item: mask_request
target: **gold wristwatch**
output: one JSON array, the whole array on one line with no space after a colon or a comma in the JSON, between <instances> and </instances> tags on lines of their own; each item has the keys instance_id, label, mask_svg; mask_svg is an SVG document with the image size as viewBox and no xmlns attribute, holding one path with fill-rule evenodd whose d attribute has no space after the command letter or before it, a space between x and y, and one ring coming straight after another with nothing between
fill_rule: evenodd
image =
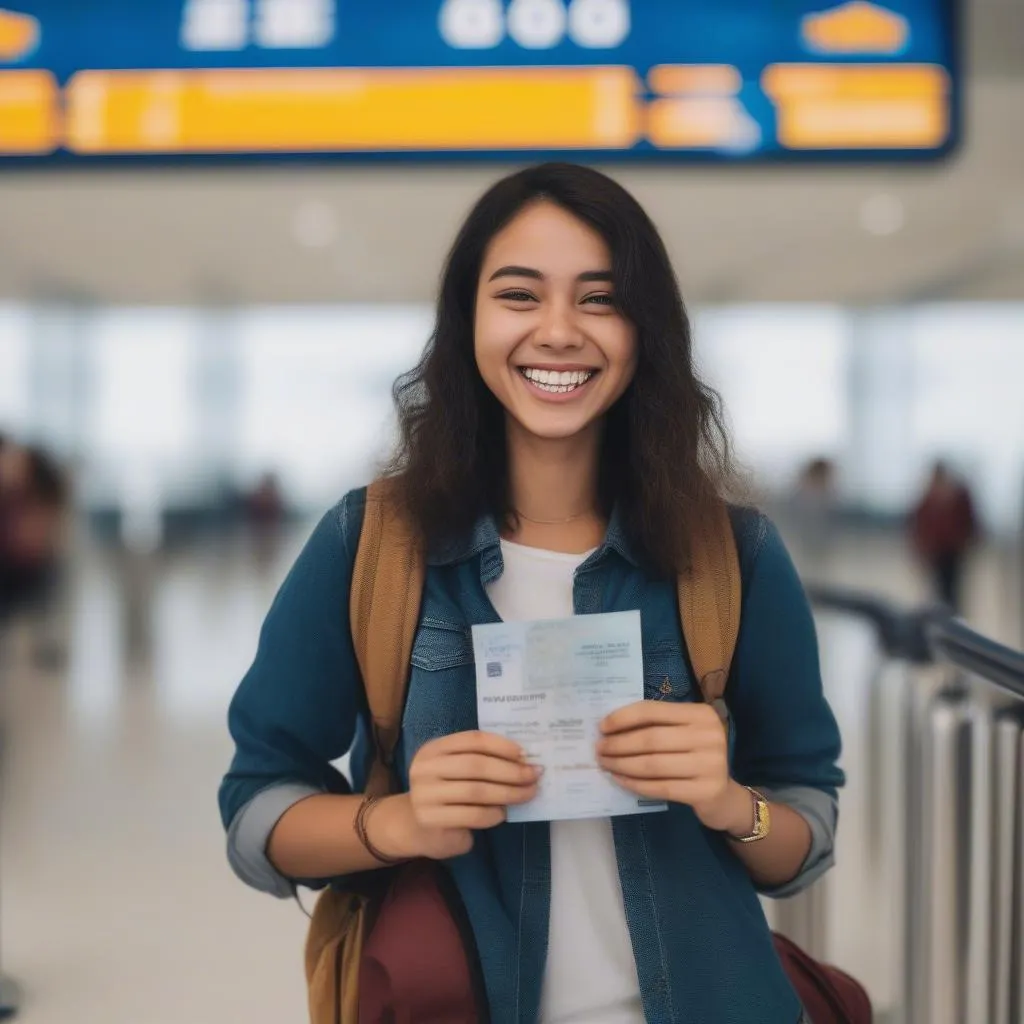
<instances>
[{"instance_id":1,"label":"gold wristwatch","mask_svg":"<svg viewBox=\"0 0 1024 1024\"><path fill-rule=\"evenodd\" d=\"M754 819L752 831L744 836L730 836L736 841L742 843L750 843L759 841L767 837L771 829L771 819L769 803L765 796L751 787L744 787L751 795L753 803Z\"/></svg>"}]
</instances>

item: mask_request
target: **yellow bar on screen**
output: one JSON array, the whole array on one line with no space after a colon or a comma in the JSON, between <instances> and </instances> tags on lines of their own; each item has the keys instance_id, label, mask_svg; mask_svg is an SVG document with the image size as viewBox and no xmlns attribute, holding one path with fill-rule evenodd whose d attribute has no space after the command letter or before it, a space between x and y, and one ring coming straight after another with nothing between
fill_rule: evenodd
<instances>
[{"instance_id":1,"label":"yellow bar on screen","mask_svg":"<svg viewBox=\"0 0 1024 1024\"><path fill-rule=\"evenodd\" d=\"M641 128L640 82L631 68L611 66L591 68L260 69L177 72L80 72L68 84L68 147L80 152L97 153L173 152L194 153L486 150L545 148L616 149L634 146Z\"/></svg>"},{"instance_id":2,"label":"yellow bar on screen","mask_svg":"<svg viewBox=\"0 0 1024 1024\"><path fill-rule=\"evenodd\" d=\"M776 65L766 69L761 82L766 92L777 103L778 141L789 149L867 149L936 148L949 138L948 76L944 68L928 65L896 66Z\"/></svg>"},{"instance_id":3,"label":"yellow bar on screen","mask_svg":"<svg viewBox=\"0 0 1024 1024\"><path fill-rule=\"evenodd\" d=\"M734 100L722 97L655 98L648 107L647 134L651 142L660 148L715 148L728 146L736 136L737 120Z\"/></svg>"},{"instance_id":4,"label":"yellow bar on screen","mask_svg":"<svg viewBox=\"0 0 1024 1024\"><path fill-rule=\"evenodd\" d=\"M0 155L43 155L53 152L60 143L60 122L59 89L54 77L50 72L37 70L0 70Z\"/></svg>"},{"instance_id":5,"label":"yellow bar on screen","mask_svg":"<svg viewBox=\"0 0 1024 1024\"><path fill-rule=\"evenodd\" d=\"M659 65L650 70L646 79L652 92L666 96L695 94L706 95L721 95L730 96L738 93L742 85L742 78L737 68L729 65Z\"/></svg>"},{"instance_id":6,"label":"yellow bar on screen","mask_svg":"<svg viewBox=\"0 0 1024 1024\"><path fill-rule=\"evenodd\" d=\"M772 98L779 101L802 98L896 99L945 97L950 86L947 70L938 65L890 65L778 64L767 67L762 76L762 88Z\"/></svg>"},{"instance_id":7,"label":"yellow bar on screen","mask_svg":"<svg viewBox=\"0 0 1024 1024\"><path fill-rule=\"evenodd\" d=\"M935 148L943 144L949 136L949 115L944 103L921 98L871 102L843 101L836 102L814 101L786 104L780 108L778 116L778 139L781 145L791 149L870 149Z\"/></svg>"}]
</instances>

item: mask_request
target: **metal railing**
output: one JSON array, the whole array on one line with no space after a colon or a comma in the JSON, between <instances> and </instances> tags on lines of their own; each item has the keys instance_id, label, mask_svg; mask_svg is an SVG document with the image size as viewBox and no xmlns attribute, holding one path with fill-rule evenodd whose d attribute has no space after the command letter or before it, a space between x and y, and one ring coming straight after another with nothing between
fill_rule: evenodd
<instances>
[{"instance_id":1,"label":"metal railing","mask_svg":"<svg viewBox=\"0 0 1024 1024\"><path fill-rule=\"evenodd\" d=\"M869 627L875 645L874 667L849 705L859 724L859 756L852 760L860 806L852 823L855 830L834 872L811 890L780 905L773 922L817 956L837 962L863 977L885 1018L903 1024L1022 1024L1024 1020L1024 654L984 637L940 607L905 610L869 595L833 588L807 588L822 621L833 618ZM837 956L847 927L860 931L861 955ZM861 916L857 922L843 920L851 905Z\"/></svg>"}]
</instances>

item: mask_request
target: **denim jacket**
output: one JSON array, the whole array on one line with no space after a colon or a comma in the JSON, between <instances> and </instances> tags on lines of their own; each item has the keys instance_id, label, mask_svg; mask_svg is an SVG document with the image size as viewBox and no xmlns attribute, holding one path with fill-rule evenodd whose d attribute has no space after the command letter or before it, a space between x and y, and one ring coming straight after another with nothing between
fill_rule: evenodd
<instances>
[{"instance_id":1,"label":"denim jacket","mask_svg":"<svg viewBox=\"0 0 1024 1024\"><path fill-rule=\"evenodd\" d=\"M287 808L310 793L359 791L367 769L366 710L348 626L349 586L366 494L355 490L321 520L278 593L263 626L255 659L232 701L228 722L237 750L219 793L232 864L245 881L282 896L298 882L320 888L331 880L281 879L264 855L270 830ZM703 827L689 807L673 804L666 813L614 819L613 830L619 874L646 1018L658 1024L798 1024L802 1008L777 960L756 887L724 837ZM831 863L841 745L836 722L823 695L813 620L801 584L776 530L764 515L733 509L744 591L740 634L726 695L731 717L730 756L733 777L797 808L811 824L815 842L797 880L769 894L787 896L819 876ZM477 835L473 851L448 863L474 928L494 1024L536 1024L547 950L551 879L548 825L510 823ZM498 529L485 517L468 537L430 554L397 761L405 784L413 755L430 739L478 727L470 625L499 620L484 588L503 571ZM648 700L699 700L681 631L674 583L645 573L614 516L602 546L585 561L574 577L574 610L578 614L640 609L645 693ZM351 750L352 789L336 765Z\"/></svg>"}]
</instances>

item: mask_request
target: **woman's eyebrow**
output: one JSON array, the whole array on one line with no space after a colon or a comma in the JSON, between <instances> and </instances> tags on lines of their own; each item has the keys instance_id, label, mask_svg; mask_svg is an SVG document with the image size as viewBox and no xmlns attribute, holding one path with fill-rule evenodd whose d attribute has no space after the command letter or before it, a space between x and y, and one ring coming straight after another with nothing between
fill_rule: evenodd
<instances>
[{"instance_id":1,"label":"woman's eyebrow","mask_svg":"<svg viewBox=\"0 0 1024 1024\"><path fill-rule=\"evenodd\" d=\"M520 266L510 265L497 269L488 280L492 282L500 278L507 277L523 277L538 280L544 280L544 276L539 270Z\"/></svg>"},{"instance_id":2,"label":"woman's eyebrow","mask_svg":"<svg viewBox=\"0 0 1024 1024\"><path fill-rule=\"evenodd\" d=\"M500 268L493 273L487 281L491 282L504 277L522 277L537 280L545 280L544 274L537 269L513 265L508 265ZM583 272L577 276L577 281L582 283L587 282L610 282L614 279L611 270L593 270Z\"/></svg>"}]
</instances>

